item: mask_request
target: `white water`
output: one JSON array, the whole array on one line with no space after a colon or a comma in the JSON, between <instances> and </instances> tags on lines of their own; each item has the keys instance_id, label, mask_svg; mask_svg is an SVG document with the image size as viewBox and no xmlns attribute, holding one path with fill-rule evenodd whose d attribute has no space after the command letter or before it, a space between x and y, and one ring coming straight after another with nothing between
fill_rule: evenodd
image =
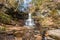
<instances>
[{"instance_id":1,"label":"white water","mask_svg":"<svg viewBox=\"0 0 60 40\"><path fill-rule=\"evenodd\" d=\"M23 0L23 3L20 2L20 0L17 1L19 1L18 6L19 4L18 8L19 10L24 12L25 11L29 8L26 8L32 5L30 4L29 3L33 0ZM26 26L30 28L30 27L34 28L32 27L36 24L34 24L34 20L32 18L31 13L28 13L28 18L25 23Z\"/></svg>"},{"instance_id":2,"label":"white water","mask_svg":"<svg viewBox=\"0 0 60 40\"><path fill-rule=\"evenodd\" d=\"M33 19L32 18L31 13L28 14L28 19L26 20L25 25L29 28L34 28L34 26L35 24Z\"/></svg>"}]
</instances>

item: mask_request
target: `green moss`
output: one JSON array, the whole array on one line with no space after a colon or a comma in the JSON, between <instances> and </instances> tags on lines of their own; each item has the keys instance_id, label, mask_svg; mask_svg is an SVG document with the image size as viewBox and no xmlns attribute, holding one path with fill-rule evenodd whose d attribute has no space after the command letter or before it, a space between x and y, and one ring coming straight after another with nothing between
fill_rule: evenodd
<instances>
[{"instance_id":1,"label":"green moss","mask_svg":"<svg viewBox=\"0 0 60 40\"><path fill-rule=\"evenodd\" d=\"M11 17L8 15L4 13L0 13L0 21L1 23L10 24L11 22Z\"/></svg>"},{"instance_id":2,"label":"green moss","mask_svg":"<svg viewBox=\"0 0 60 40\"><path fill-rule=\"evenodd\" d=\"M2 26L0 26L0 31L6 31L6 27Z\"/></svg>"}]
</instances>

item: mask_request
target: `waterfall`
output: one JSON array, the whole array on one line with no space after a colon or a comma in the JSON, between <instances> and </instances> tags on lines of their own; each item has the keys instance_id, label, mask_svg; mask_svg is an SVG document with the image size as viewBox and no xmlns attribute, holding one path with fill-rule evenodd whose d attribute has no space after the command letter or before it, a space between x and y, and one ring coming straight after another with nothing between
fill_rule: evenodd
<instances>
[{"instance_id":1,"label":"waterfall","mask_svg":"<svg viewBox=\"0 0 60 40\"><path fill-rule=\"evenodd\" d=\"M23 2L19 2L21 1L19 0L19 1L18 5L19 3L18 9L19 11L23 11L23 12L30 9L28 8L33 5L29 3L33 1L31 0L23 0ZM34 28L32 27L36 24L34 24L34 19L33 21L31 13L28 13L28 18L25 23L26 26L30 27Z\"/></svg>"},{"instance_id":2,"label":"waterfall","mask_svg":"<svg viewBox=\"0 0 60 40\"><path fill-rule=\"evenodd\" d=\"M28 14L28 19L26 20L25 25L29 28L34 28L34 24L35 26L34 21L32 18L31 13Z\"/></svg>"}]
</instances>

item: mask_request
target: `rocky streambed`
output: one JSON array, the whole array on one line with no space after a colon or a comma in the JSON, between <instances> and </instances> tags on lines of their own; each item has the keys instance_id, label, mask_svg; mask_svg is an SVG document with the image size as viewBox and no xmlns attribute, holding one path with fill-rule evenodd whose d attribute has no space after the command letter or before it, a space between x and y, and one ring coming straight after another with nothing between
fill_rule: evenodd
<instances>
[{"instance_id":1,"label":"rocky streambed","mask_svg":"<svg viewBox=\"0 0 60 40\"><path fill-rule=\"evenodd\" d=\"M42 30L37 30L29 29L25 27L18 27L20 26L17 27L13 26L15 27L12 26L10 27L6 27L6 30L4 31L0 31L0 40L60 40L60 29L56 29L50 30L45 31L45 33L43 32L40 31Z\"/></svg>"}]
</instances>

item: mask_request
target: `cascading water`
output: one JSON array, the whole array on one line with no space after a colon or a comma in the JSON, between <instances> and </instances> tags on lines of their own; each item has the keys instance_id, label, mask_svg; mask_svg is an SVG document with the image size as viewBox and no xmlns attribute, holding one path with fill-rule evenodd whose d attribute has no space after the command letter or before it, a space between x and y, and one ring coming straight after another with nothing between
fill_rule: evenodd
<instances>
[{"instance_id":1,"label":"cascading water","mask_svg":"<svg viewBox=\"0 0 60 40\"><path fill-rule=\"evenodd\" d=\"M22 2L19 0L18 6L18 10L23 12L27 12L28 9L28 12L29 12L29 9L32 7L29 7L33 5L29 3L33 1L31 0L23 0L23 2ZM34 19L33 21L31 14L32 13L28 13L28 19L25 21L25 26L27 26L29 28L35 28L32 26L36 25L34 23Z\"/></svg>"},{"instance_id":2,"label":"cascading water","mask_svg":"<svg viewBox=\"0 0 60 40\"><path fill-rule=\"evenodd\" d=\"M26 19L25 25L29 28L34 28L34 26L35 24L33 19L32 18L31 13L27 14L29 15L27 21Z\"/></svg>"}]
</instances>

